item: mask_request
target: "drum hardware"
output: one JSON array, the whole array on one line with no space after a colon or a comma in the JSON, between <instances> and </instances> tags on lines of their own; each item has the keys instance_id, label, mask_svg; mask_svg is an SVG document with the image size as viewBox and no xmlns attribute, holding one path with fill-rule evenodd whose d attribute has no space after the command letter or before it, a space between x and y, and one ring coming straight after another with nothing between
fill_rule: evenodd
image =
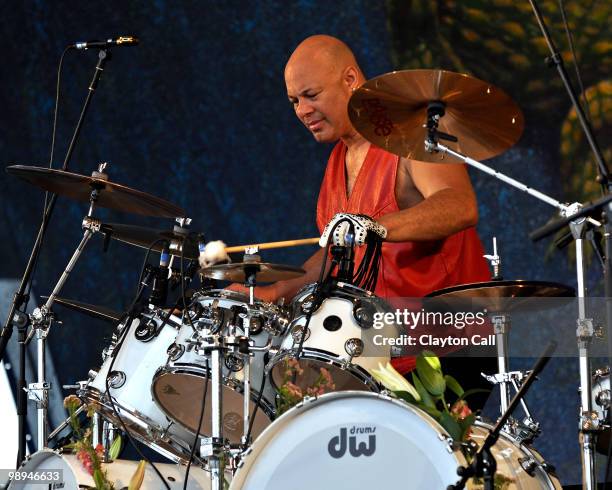
<instances>
[{"instance_id":1,"label":"drum hardware","mask_svg":"<svg viewBox=\"0 0 612 490\"><path fill-rule=\"evenodd\" d=\"M497 462L491 451L492 448L499 438L511 415L525 395L537 377L544 368L550 359L556 348L556 342L551 341L536 363L531 371L511 401L506 411L499 418L494 428L490 431L477 451L474 455L472 462L468 466L460 467L457 472L461 478L457 483L448 487L449 490L460 490L464 488L468 480L473 477L483 478L484 482L484 490L494 490L495 486L495 474L497 470Z\"/></svg>"},{"instance_id":2,"label":"drum hardware","mask_svg":"<svg viewBox=\"0 0 612 490\"><path fill-rule=\"evenodd\" d=\"M92 445L95 449L100 444L104 449L101 458L101 462L107 463L111 461L109 454L110 448L120 432L116 427L106 420L103 419L99 413L94 413L92 417ZM81 405L79 408L83 407L85 405Z\"/></svg>"}]
</instances>

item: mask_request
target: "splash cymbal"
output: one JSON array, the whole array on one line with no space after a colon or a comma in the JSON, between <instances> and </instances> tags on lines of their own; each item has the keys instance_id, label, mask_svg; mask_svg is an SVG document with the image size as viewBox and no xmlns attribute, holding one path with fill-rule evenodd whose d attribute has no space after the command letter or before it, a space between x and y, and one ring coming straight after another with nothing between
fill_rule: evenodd
<instances>
[{"instance_id":1,"label":"splash cymbal","mask_svg":"<svg viewBox=\"0 0 612 490\"><path fill-rule=\"evenodd\" d=\"M199 273L205 277L213 279L236 282L245 282L247 275L247 270L250 266L256 268L256 278L258 282L273 282L295 278L305 274L304 270L298 267L285 265L262 262L238 262L240 263L220 264L200 269Z\"/></svg>"},{"instance_id":2,"label":"splash cymbal","mask_svg":"<svg viewBox=\"0 0 612 490\"><path fill-rule=\"evenodd\" d=\"M396 71L373 78L362 85L351 97L348 107L349 115L354 127L364 138L387 151L410 159L428 162L460 162L456 157L426 152L424 144L427 134L428 106L433 102L443 102L445 113L440 119L438 129L457 138L457 142L440 141L445 146L477 160L484 160L502 153L518 141L523 131L524 119L521 110L504 91L486 82L471 76L438 69L434 70L412 70Z\"/></svg>"}]
</instances>

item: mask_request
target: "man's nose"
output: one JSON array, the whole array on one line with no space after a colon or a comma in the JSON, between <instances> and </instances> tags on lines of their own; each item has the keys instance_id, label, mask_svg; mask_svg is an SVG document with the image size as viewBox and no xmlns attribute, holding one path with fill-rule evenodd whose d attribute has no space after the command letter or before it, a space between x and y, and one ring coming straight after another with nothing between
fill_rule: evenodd
<instances>
[{"instance_id":1,"label":"man's nose","mask_svg":"<svg viewBox=\"0 0 612 490\"><path fill-rule=\"evenodd\" d=\"M313 108L312 105L307 101L303 100L298 102L298 104L296 108L296 113L298 117L302 118L307 115L313 112Z\"/></svg>"}]
</instances>

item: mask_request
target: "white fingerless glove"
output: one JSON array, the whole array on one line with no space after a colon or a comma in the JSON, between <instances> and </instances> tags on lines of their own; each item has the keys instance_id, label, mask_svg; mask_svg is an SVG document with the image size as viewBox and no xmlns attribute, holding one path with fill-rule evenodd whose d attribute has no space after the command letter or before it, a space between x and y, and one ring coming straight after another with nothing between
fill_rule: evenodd
<instances>
[{"instance_id":1,"label":"white fingerless glove","mask_svg":"<svg viewBox=\"0 0 612 490\"><path fill-rule=\"evenodd\" d=\"M331 236L331 244L345 247L345 242L346 235L350 230L352 223L354 231L354 241L356 245L360 246L365 243L368 232L372 232L378 235L382 239L386 238L387 234L386 228L375 221L371 218L365 215L345 213L337 213L326 226L319 241L320 247L326 247L330 238L330 234L333 229L333 236Z\"/></svg>"}]
</instances>

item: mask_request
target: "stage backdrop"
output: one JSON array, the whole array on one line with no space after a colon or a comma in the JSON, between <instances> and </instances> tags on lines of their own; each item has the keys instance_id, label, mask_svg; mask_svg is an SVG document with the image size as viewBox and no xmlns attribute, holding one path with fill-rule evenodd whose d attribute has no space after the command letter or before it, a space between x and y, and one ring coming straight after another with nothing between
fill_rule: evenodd
<instances>
[{"instance_id":1,"label":"stage backdrop","mask_svg":"<svg viewBox=\"0 0 612 490\"><path fill-rule=\"evenodd\" d=\"M320 32L338 36L352 47L368 78L402 68L443 68L472 74L506 90L526 112L526 131L518 145L488 164L558 199L573 201L597 196L595 168L556 71L545 66L547 51L527 2L485 2L348 0L344 1L176 2L159 0L123 2L4 2L2 26L3 58L0 73L0 152L3 164L48 165L57 68L62 48L76 41L131 34L140 37L140 46L114 50L95 95L69 169L87 175L103 161L112 180L167 199L185 208L193 221L192 228L231 244L316 236L314 216L318 188L330 147L317 145L295 117L284 90L283 67L291 51L306 36ZM506 279L553 280L575 286L575 272L567 253L551 249L549 241L530 243L527 233L552 217L552 209L488 176L470 170L479 201L479 232L489 252L493 235L497 237ZM554 359L529 397L534 415L542 423L543 435L535 443L566 483L579 481L579 457L577 437L577 360ZM591 109L591 121L600 135L610 127L610 43L605 26L612 13L609 2L569 3L567 13ZM114 242L104 254L100 238L92 239L61 295L122 310L132 298L144 251ZM22 274L40 219L44 193L2 173L0 177L1 277L16 278ZM61 384L69 384L87 377L87 370L100 364L100 351L106 344L114 327L58 308L64 325L52 327L49 343ZM33 284L38 294L48 293L79 241L86 205L59 198ZM52 167L60 168L97 60L96 51L71 52L66 56L62 73L58 126ZM571 61L556 1L539 2L565 60ZM99 209L95 215L107 221L168 228L172 221L146 218ZM313 247L262 253L263 259L298 265L314 251ZM600 271L594 266L588 271L591 290L600 293ZM514 359L512 368L529 367L530 360ZM609 140L600 139L611 162ZM534 341L545 343L534 331Z\"/></svg>"}]
</instances>

